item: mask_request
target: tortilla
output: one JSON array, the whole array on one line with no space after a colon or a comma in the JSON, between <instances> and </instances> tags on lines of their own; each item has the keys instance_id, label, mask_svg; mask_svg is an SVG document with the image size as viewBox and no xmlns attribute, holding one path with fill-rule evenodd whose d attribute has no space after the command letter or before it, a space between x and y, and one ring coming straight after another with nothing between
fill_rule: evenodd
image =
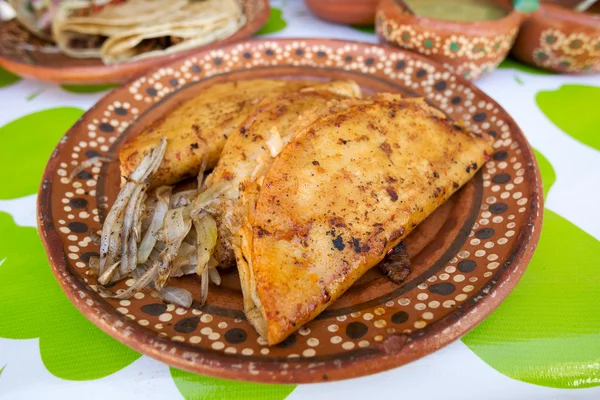
<instances>
[{"instance_id":1,"label":"tortilla","mask_svg":"<svg viewBox=\"0 0 600 400\"><path fill-rule=\"evenodd\" d=\"M323 118L305 128L282 150L264 176L243 188L242 195L245 206L245 222L238 232L239 247L235 247L247 318L270 345L281 342L290 334L314 318L337 299L369 269L377 264L422 221L472 177L492 152L492 137L477 136L445 119L442 113L428 106L424 101L406 100L388 95L375 98L371 104L361 104Z\"/></svg>"},{"instance_id":2,"label":"tortilla","mask_svg":"<svg viewBox=\"0 0 600 400\"><path fill-rule=\"evenodd\" d=\"M162 21L186 5L188 0L172 0L167 2L160 0L130 0L121 4L108 5L99 11L92 13L86 12L82 13L83 7L88 1L82 0L74 0L66 2L61 2L57 11L52 29L54 38L61 51L70 56L79 58L100 57L102 45L107 38L133 29L142 24L148 24L158 20Z\"/></svg>"},{"instance_id":3,"label":"tortilla","mask_svg":"<svg viewBox=\"0 0 600 400\"><path fill-rule=\"evenodd\" d=\"M216 165L227 139L255 109L262 98L276 96L282 93L296 91L315 84L316 82L261 79L219 83L206 88L200 95L184 103L174 110L167 118L161 119L125 144L119 154L122 176L128 176L151 150L158 145L162 137L166 137L168 144L163 161L150 182L151 187L174 184L186 178L193 177L197 175L203 160L206 159L208 170Z\"/></svg>"},{"instance_id":4,"label":"tortilla","mask_svg":"<svg viewBox=\"0 0 600 400\"><path fill-rule=\"evenodd\" d=\"M240 213L238 209L240 184L256 179L269 167L277 153L292 137L297 129L314 121L318 117L312 113L317 110L339 107L338 103L351 105L361 94L360 88L353 81L334 81L290 93L286 93L264 99L237 130L229 136L218 163L207 181L208 188L216 182L226 182L226 189L220 194L219 201L212 211L217 223L218 237L214 256L220 267L230 267L235 261L231 240L232 236L239 228Z\"/></svg>"},{"instance_id":5,"label":"tortilla","mask_svg":"<svg viewBox=\"0 0 600 400\"><path fill-rule=\"evenodd\" d=\"M229 37L239 29L245 22L245 17L239 4L236 0L221 0L215 1L192 2L174 13L154 22L151 26L139 26L111 37L103 44L101 51L104 63L109 64L126 61L132 61L181 51L196 47Z\"/></svg>"}]
</instances>

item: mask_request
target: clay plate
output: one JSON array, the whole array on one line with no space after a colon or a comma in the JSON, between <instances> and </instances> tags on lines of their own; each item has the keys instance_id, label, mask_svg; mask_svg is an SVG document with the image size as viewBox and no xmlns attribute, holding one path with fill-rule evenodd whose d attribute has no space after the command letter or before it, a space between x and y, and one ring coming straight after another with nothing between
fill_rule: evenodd
<instances>
[{"instance_id":1,"label":"clay plate","mask_svg":"<svg viewBox=\"0 0 600 400\"><path fill-rule=\"evenodd\" d=\"M402 365L449 344L478 324L508 295L525 270L538 240L542 217L541 181L531 148L512 118L497 104L470 83L419 55L390 47L353 42L317 39L285 39L265 41L248 41L198 53L152 71L107 95L83 116L59 143L47 166L38 198L38 227L57 280L76 307L105 332L134 349L176 367L206 375L250 381L296 383L338 380L370 374ZM99 251L89 238L90 231L100 231L100 221L117 195L119 180L118 161L84 170L71 182L66 178L81 161L99 155L114 159L125 140L214 82L267 77L286 79L354 79L367 92L388 91L410 96L421 96L456 120L461 120L473 130L496 136L495 151L481 172L412 233L406 241L412 261L412 271L403 285L393 284L375 268L358 281L338 302L279 345L268 348L243 316L241 292L236 271L224 272L222 287L211 286L207 306L188 310L164 304L143 293L124 301L103 298L95 291L96 279L88 274L88 259ZM200 284L192 275L176 282L198 297ZM127 287L121 281L112 290Z\"/></svg>"},{"instance_id":2,"label":"clay plate","mask_svg":"<svg viewBox=\"0 0 600 400\"><path fill-rule=\"evenodd\" d=\"M13 19L5 22L0 21L0 66L20 76L46 81L68 84L93 84L122 83L127 81L152 67L171 62L175 59L198 53L198 48L158 57L113 65L104 65L101 60L97 58L85 59L73 58L59 52L56 46L34 36ZM230 37L201 47L201 49L214 48L224 44L242 40L250 36L260 29L268 19L270 10L268 0L243 0L242 5L247 19L246 24Z\"/></svg>"}]
</instances>

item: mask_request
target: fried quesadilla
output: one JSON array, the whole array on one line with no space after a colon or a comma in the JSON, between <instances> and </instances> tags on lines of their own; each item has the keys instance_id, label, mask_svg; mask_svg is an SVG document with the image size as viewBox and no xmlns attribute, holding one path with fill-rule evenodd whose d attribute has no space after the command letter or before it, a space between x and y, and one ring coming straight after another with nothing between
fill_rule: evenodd
<instances>
[{"instance_id":1,"label":"fried quesadilla","mask_svg":"<svg viewBox=\"0 0 600 400\"><path fill-rule=\"evenodd\" d=\"M360 89L353 81L334 81L294 92L266 98L260 102L258 106L228 139L218 162L213 172L207 180L208 191L220 192L218 201L212 208L211 212L216 218L218 230L218 238L214 256L221 267L231 266L235 260L230 238L239 229L238 204L240 184L247 181L253 181L269 167L272 161L291 138L297 129L314 121L318 116L315 111L352 105L353 99L361 96ZM213 182L220 186L216 189L210 187Z\"/></svg>"},{"instance_id":2,"label":"fried quesadilla","mask_svg":"<svg viewBox=\"0 0 600 400\"><path fill-rule=\"evenodd\" d=\"M240 245L236 252L247 317L269 344L276 344L316 316L343 294L356 280L385 257L386 253L401 241L424 219L473 176L492 152L491 137L475 135L445 119L443 115L422 101L408 100L387 96L377 98L370 104L358 105L320 119L297 134L281 152L262 178L245 186L242 194L246 207L245 222L238 233Z\"/></svg>"},{"instance_id":3,"label":"fried quesadilla","mask_svg":"<svg viewBox=\"0 0 600 400\"><path fill-rule=\"evenodd\" d=\"M182 104L165 119L161 119L156 125L148 127L145 131L131 139L120 151L119 156L122 176L128 176L151 150L157 146L162 137L166 137L168 144L164 158L158 170L151 178L150 187L174 184L186 178L193 177L197 175L203 160L206 160L208 170L216 165L227 139L255 108L262 98L274 96L282 93L296 91L315 84L316 82L258 79L253 80L219 83L206 88L201 95Z\"/></svg>"},{"instance_id":4,"label":"fried quesadilla","mask_svg":"<svg viewBox=\"0 0 600 400\"><path fill-rule=\"evenodd\" d=\"M362 100L359 87L352 81L315 82L262 79L214 84L129 141L119 153L125 183L105 219L99 240L100 258L89 259L101 285L131 277L133 283L124 291L112 293L101 286L99 290L106 296L125 300L139 290L150 291L161 300L189 308L193 300L191 293L170 283L172 278L194 273L200 277L200 305L206 304L209 282L220 285L219 269L237 262L246 316L270 345L276 344L316 316L337 299L366 272L393 252L382 271L395 282L402 282L410 268L409 256L401 243L408 234L475 174L492 152L492 137L473 133L447 119L444 114L421 99L403 99L399 95L379 94ZM173 185L197 174L197 185ZM207 177L204 172L215 167Z\"/></svg>"}]
</instances>

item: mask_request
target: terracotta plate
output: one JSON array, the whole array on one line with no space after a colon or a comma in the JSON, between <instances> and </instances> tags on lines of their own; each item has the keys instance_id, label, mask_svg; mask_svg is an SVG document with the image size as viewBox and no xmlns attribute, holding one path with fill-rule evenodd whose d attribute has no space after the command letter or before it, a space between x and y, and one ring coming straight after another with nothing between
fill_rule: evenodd
<instances>
[{"instance_id":1,"label":"terracotta plate","mask_svg":"<svg viewBox=\"0 0 600 400\"><path fill-rule=\"evenodd\" d=\"M266 41L249 41L199 53L153 71L110 93L80 119L58 145L46 169L38 199L39 229L57 279L69 298L87 317L107 333L136 350L177 367L194 372L227 378L268 382L315 382L356 377L396 367L435 351L460 337L486 317L509 293L524 272L538 240L542 215L541 181L531 148L512 119L500 106L468 82L418 55L389 47L344 41L309 39L290 39ZM115 159L123 142L185 100L217 81L270 77L285 79L355 79L366 92L381 91L397 92L407 96L421 96L456 120L462 120L473 130L495 136L495 152L480 173L406 239L413 270L403 285L393 284L375 268L355 284L338 302L278 346L267 347L244 317L237 272L224 272L222 287L211 286L207 306L188 310L164 304L143 293L124 301L103 298L95 291L96 279L88 274L88 259L99 251L88 237L91 231L99 232L101 219L115 198L119 183L118 162L87 168L71 182L66 178L81 161L99 155ZM178 280L198 298L200 286L196 276ZM127 287L121 281L112 290Z\"/></svg>"},{"instance_id":2,"label":"terracotta plate","mask_svg":"<svg viewBox=\"0 0 600 400\"><path fill-rule=\"evenodd\" d=\"M0 66L20 76L65 84L94 84L117 83L125 82L154 66L171 62L175 59L189 56L198 52L198 48L154 58L113 65L104 65L99 58L86 59L72 58L61 53L56 46L34 36L13 19L5 22L0 21ZM242 0L243 8L247 19L246 24L239 29L235 34L223 40L201 47L203 49L214 48L226 43L242 40L252 35L262 27L269 17L269 0Z\"/></svg>"}]
</instances>

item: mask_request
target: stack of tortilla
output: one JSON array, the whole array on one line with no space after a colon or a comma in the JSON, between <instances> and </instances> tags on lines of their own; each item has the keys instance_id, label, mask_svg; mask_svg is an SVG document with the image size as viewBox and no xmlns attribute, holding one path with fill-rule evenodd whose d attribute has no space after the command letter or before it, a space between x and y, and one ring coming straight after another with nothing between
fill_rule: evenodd
<instances>
[{"instance_id":1,"label":"stack of tortilla","mask_svg":"<svg viewBox=\"0 0 600 400\"><path fill-rule=\"evenodd\" d=\"M20 22L28 29L42 38L55 41L62 52L72 57L83 58L101 58L105 64L111 64L142 59L180 51L206 44L231 36L246 22L239 0L111 0L11 0Z\"/></svg>"}]
</instances>

